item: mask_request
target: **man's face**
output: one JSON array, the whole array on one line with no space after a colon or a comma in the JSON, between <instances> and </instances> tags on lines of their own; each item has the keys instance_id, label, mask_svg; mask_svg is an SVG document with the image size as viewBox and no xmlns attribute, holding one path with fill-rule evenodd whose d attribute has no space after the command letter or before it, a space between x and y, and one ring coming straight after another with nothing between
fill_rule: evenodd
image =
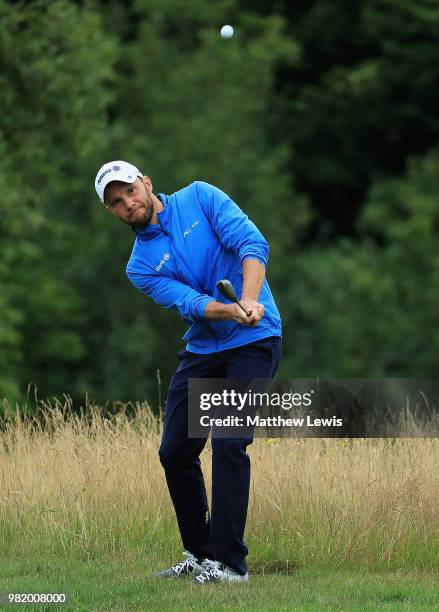
<instances>
[{"instance_id":1,"label":"man's face","mask_svg":"<svg viewBox=\"0 0 439 612\"><path fill-rule=\"evenodd\" d=\"M152 184L150 179L146 176L138 179L133 183L127 183L116 181L109 183L105 189L105 204L110 214L133 227L137 229L147 228L153 216L154 210L154 202L152 192Z\"/></svg>"}]
</instances>

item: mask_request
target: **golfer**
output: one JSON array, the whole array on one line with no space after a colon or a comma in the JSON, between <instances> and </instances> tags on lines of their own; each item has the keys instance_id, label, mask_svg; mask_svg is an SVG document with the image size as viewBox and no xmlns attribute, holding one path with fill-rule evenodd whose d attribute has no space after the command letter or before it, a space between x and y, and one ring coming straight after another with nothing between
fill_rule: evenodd
<instances>
[{"instance_id":1,"label":"golfer","mask_svg":"<svg viewBox=\"0 0 439 612\"><path fill-rule=\"evenodd\" d=\"M163 434L159 454L174 507L184 548L184 559L157 575L166 578L192 574L197 583L248 581L246 561L247 547L243 540L248 506L250 479L250 461L246 449L253 438L212 438L212 505L210 514L199 457L207 439L188 438L188 378L272 378L277 370L281 351L281 319L265 276L268 254L268 244L258 229L229 197L219 189L205 182L197 181L170 195L154 193L151 179L125 160L103 164L97 174L94 186L108 213L130 226L135 234L133 249L127 265L127 275L133 284L162 307L176 309L190 327L184 337L186 348L179 353L180 363L171 381L166 402ZM248 315L235 303L226 303L216 287L216 281L226 278L232 282Z\"/></svg>"}]
</instances>

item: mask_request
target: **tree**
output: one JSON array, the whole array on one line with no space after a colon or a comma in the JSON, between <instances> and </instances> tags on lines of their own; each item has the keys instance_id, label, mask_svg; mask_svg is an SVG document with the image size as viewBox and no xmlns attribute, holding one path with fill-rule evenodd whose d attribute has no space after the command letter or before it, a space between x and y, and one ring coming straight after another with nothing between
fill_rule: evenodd
<instances>
[{"instance_id":1,"label":"tree","mask_svg":"<svg viewBox=\"0 0 439 612\"><path fill-rule=\"evenodd\" d=\"M0 269L2 325L0 336L4 366L0 374L0 394L13 398L25 392L28 382L35 382L46 392L62 393L79 387L75 370L84 359L87 347L83 335L87 301L72 275L79 258L83 267L86 257L79 250L86 245L84 231L90 218L89 207L93 195L90 188L90 167L105 143L105 109L110 98L105 84L112 76L113 42L101 34L99 14L78 9L72 2L58 0L54 2L11 3L1 2L1 55L0 86L4 93L0 127L1 158L0 163L0 185L2 192L0 231L2 262Z\"/></svg>"},{"instance_id":2,"label":"tree","mask_svg":"<svg viewBox=\"0 0 439 612\"><path fill-rule=\"evenodd\" d=\"M439 345L437 298L439 290L439 260L436 247L436 236L439 219L437 205L439 169L439 154L433 152L425 157L411 160L407 176L399 179L381 179L372 187L358 225L359 241L343 239L330 246L312 248L297 260L294 272L295 284L288 294L291 306L286 322L288 344L294 348L284 359L283 372L300 372L301 376L390 377L436 376Z\"/></svg>"}]
</instances>

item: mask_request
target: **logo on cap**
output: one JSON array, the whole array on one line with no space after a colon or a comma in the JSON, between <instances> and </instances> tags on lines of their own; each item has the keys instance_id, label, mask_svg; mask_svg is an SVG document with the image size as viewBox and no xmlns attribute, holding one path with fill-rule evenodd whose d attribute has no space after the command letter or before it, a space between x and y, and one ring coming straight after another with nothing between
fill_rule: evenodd
<instances>
[{"instance_id":1,"label":"logo on cap","mask_svg":"<svg viewBox=\"0 0 439 612\"><path fill-rule=\"evenodd\" d=\"M114 171L120 171L121 167L117 165L114 165L113 168Z\"/></svg>"},{"instance_id":2,"label":"logo on cap","mask_svg":"<svg viewBox=\"0 0 439 612\"><path fill-rule=\"evenodd\" d=\"M111 171L111 169L106 169L99 177L97 183L99 185L106 174L110 173Z\"/></svg>"}]
</instances>

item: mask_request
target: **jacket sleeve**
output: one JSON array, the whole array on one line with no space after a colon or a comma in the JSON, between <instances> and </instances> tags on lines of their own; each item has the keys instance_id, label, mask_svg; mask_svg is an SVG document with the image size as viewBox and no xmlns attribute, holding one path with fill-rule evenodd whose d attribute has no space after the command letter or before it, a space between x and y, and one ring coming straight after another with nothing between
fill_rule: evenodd
<instances>
[{"instance_id":1,"label":"jacket sleeve","mask_svg":"<svg viewBox=\"0 0 439 612\"><path fill-rule=\"evenodd\" d=\"M135 287L150 297L158 304L166 308L174 308L187 320L193 322L205 318L205 310L209 302L214 301L213 297L199 293L187 285L177 280L164 276L136 273L127 268L126 272L128 277Z\"/></svg>"},{"instance_id":2,"label":"jacket sleeve","mask_svg":"<svg viewBox=\"0 0 439 612\"><path fill-rule=\"evenodd\" d=\"M251 258L256 259L266 266L268 261L269 249L268 243L256 226L228 195L219 189L205 182L198 181L194 183L199 203L204 213L210 222L224 247L232 250L239 256L241 263L246 259Z\"/></svg>"}]
</instances>

